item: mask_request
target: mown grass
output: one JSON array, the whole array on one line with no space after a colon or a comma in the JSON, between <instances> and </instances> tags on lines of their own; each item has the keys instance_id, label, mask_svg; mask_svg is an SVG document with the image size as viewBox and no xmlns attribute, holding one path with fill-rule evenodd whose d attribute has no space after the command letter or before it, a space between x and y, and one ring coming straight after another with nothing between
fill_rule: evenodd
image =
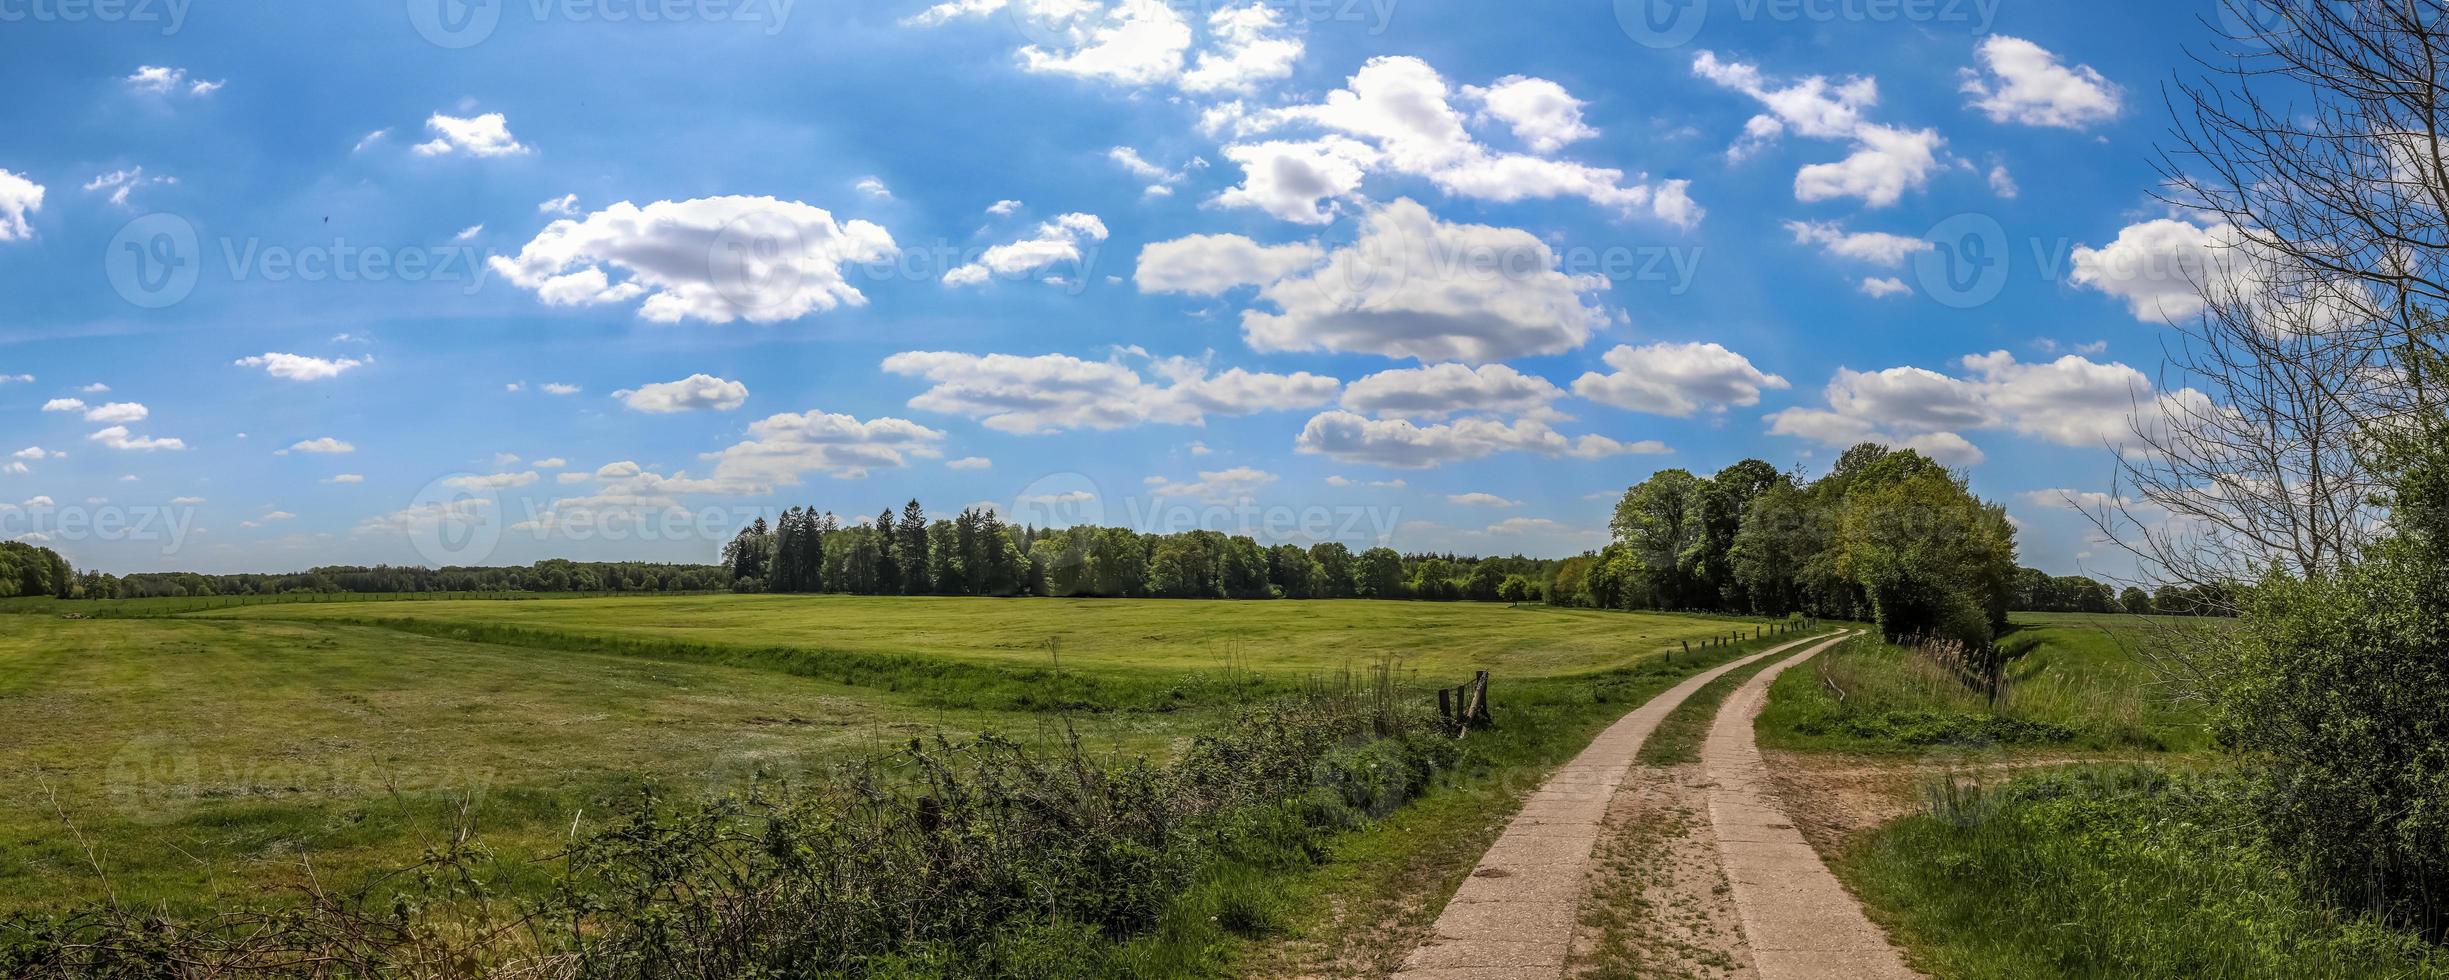
<instances>
[{"instance_id":1,"label":"mown grass","mask_svg":"<svg viewBox=\"0 0 2449 980\"><path fill-rule=\"evenodd\" d=\"M998 667L1050 668L1058 656L1065 670L1185 673L1237 670L1294 677L1370 664L1391 655L1412 669L1441 675L1487 668L1508 677L1572 675L1602 669L1688 640L1695 642L1765 622L1666 614L1567 609L1546 606L1346 600L1229 602L1200 600L726 595L677 597L625 596L510 602L480 600L271 604L198 613L198 617L427 624L424 629L508 628L602 641L667 641L731 649L912 656Z\"/></svg>"},{"instance_id":2,"label":"mown grass","mask_svg":"<svg viewBox=\"0 0 2449 980\"><path fill-rule=\"evenodd\" d=\"M2048 750L2186 752L2207 748L2211 740L2198 711L2177 702L2138 654L2148 638L2138 621L2023 620L1999 642L2008 659L2005 688L1995 702L1942 667L1874 637L1856 639L1779 678L1757 728L1763 745L1769 748L1887 753L1918 752L1942 745L1971 745Z\"/></svg>"},{"instance_id":3,"label":"mown grass","mask_svg":"<svg viewBox=\"0 0 2449 980\"><path fill-rule=\"evenodd\" d=\"M1191 732L1216 723L1226 708L1099 716L925 707L910 698L773 671L565 650L540 651L334 624L130 619L81 621L0 616L0 911L45 907L116 893L124 901L189 908L256 897L315 876L337 886L369 870L409 863L421 849L470 828L504 854L542 854L557 846L584 814L600 814L650 784L678 794L738 785L755 776L798 777L932 733L994 732L1045 745L1078 728L1094 754L1163 756Z\"/></svg>"},{"instance_id":4,"label":"mown grass","mask_svg":"<svg viewBox=\"0 0 2449 980\"><path fill-rule=\"evenodd\" d=\"M1932 975L1971 980L2044 976L2080 978L2449 978L2449 953L2369 918L2324 907L2305 898L2287 867L2259 847L2234 772L2120 767L2027 776L1998 789L1939 792L1931 811L1895 823L1839 859L1838 869L1884 921L1903 936Z\"/></svg>"}]
</instances>

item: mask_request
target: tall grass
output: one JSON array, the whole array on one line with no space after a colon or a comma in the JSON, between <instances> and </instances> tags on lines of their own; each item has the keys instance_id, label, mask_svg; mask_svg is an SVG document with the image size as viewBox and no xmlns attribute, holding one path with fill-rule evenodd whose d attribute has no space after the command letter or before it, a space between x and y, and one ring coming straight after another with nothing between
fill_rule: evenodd
<instances>
[{"instance_id":1,"label":"tall grass","mask_svg":"<svg viewBox=\"0 0 2449 980\"><path fill-rule=\"evenodd\" d=\"M2371 918L2328 909L2306 898L2290 868L2259 846L2239 773L2184 774L2140 766L2030 776L1989 789L1951 779L1933 785L1929 810L1889 826L1840 858L1840 870L1881 916L1903 930L1933 974L1977 980L2042 976L2090 978L2240 978L2449 977L2449 954Z\"/></svg>"},{"instance_id":2,"label":"tall grass","mask_svg":"<svg viewBox=\"0 0 2449 980\"><path fill-rule=\"evenodd\" d=\"M2020 629L2008 634L1997 649L2002 662L1993 676L1987 663L1958 651L1897 646L1866 635L1778 679L1759 727L1764 744L1777 748L1864 751L1918 751L1937 745L2055 746L2091 750L2189 750L2206 746L2208 737L2196 715L2164 698L2147 670L2113 637L2079 627Z\"/></svg>"}]
</instances>

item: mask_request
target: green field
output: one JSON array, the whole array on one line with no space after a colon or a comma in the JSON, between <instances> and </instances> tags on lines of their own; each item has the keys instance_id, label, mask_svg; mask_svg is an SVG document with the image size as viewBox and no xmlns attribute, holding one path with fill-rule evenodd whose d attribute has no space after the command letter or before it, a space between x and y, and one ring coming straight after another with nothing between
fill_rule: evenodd
<instances>
[{"instance_id":1,"label":"green field","mask_svg":"<svg viewBox=\"0 0 2449 980\"><path fill-rule=\"evenodd\" d=\"M1637 615L1537 606L1345 600L1222 603L1202 600L991 599L944 597L725 595L492 602L469 600L398 603L314 603L249 606L197 615L250 620L272 619L548 630L576 637L661 640L745 649L776 647L936 657L995 666L1046 667L1052 663L1047 640L1058 640L1061 665L1086 670L1183 672L1232 669L1291 675L1370 665L1383 656L1397 657L1407 669L1448 674L1486 668L1512 675L1547 676L1584 672L1730 629L1725 620L1662 614Z\"/></svg>"},{"instance_id":2,"label":"green field","mask_svg":"<svg viewBox=\"0 0 2449 980\"><path fill-rule=\"evenodd\" d=\"M588 816L618 808L648 784L683 793L742 784L754 776L799 777L939 731L957 737L988 731L1045 745L1076 731L1093 754L1165 756L1248 700L1397 657L1415 685L1452 684L1490 668L1498 684L1603 673L1742 625L1696 617L1404 602L1180 602L740 596L290 603L177 614L165 604L78 604L0 616L0 914L105 897L194 910L316 880L331 885L404 864L467 827L505 854L547 854ZM144 617L64 619L56 610Z\"/></svg>"}]
</instances>

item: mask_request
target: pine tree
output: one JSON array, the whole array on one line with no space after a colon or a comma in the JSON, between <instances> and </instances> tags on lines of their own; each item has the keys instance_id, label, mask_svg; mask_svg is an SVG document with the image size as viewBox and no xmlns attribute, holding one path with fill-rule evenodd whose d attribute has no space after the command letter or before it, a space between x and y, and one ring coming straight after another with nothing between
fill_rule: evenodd
<instances>
[{"instance_id":1,"label":"pine tree","mask_svg":"<svg viewBox=\"0 0 2449 980\"><path fill-rule=\"evenodd\" d=\"M901 573L903 591L911 596L931 592L933 570L930 561L927 524L922 507L916 499L911 499L902 510L901 519L895 534L895 558Z\"/></svg>"}]
</instances>

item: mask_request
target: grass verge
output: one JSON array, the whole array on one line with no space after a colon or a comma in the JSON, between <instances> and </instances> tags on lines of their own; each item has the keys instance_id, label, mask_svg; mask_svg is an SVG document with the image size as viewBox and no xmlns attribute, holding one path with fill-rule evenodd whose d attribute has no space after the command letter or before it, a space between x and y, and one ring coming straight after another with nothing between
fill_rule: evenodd
<instances>
[{"instance_id":1,"label":"grass verge","mask_svg":"<svg viewBox=\"0 0 2449 980\"><path fill-rule=\"evenodd\" d=\"M2184 772L2152 767L2112 767L2027 776L1995 789L1934 790L1931 809L1890 825L1840 857L1837 869L1933 975L1980 980L2042 976L2084 978L2449 978L2449 953L2367 917L2331 910L2305 898L2285 866L2256 845L2235 772Z\"/></svg>"}]
</instances>

